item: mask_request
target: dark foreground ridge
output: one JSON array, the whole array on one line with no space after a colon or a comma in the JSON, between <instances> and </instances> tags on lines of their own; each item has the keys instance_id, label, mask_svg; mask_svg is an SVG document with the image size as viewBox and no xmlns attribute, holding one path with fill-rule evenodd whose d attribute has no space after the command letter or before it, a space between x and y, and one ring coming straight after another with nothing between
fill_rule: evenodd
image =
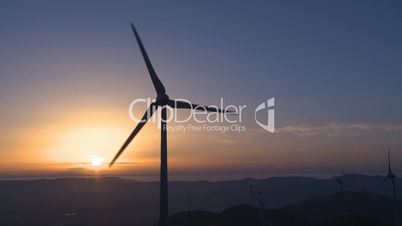
<instances>
[{"instance_id":1,"label":"dark foreground ridge","mask_svg":"<svg viewBox=\"0 0 402 226\"><path fill-rule=\"evenodd\" d=\"M343 192L327 196L319 197L314 197L293 205L286 206L282 208L279 208L279 210L313 221L322 221L331 218L343 219L349 216L361 216L378 220L378 221L385 222L392 224L394 223L394 214L395 200L391 198L367 192ZM399 210L400 218L402 207L402 201L397 200L400 212Z\"/></svg>"},{"instance_id":2,"label":"dark foreground ridge","mask_svg":"<svg viewBox=\"0 0 402 226\"><path fill-rule=\"evenodd\" d=\"M377 187L383 177L377 176L353 175L345 175L345 193L337 194L339 188L333 179L320 179L300 177L279 177L256 180L249 179L217 182L200 181L186 182L171 182L169 194L170 203L169 207L170 215L176 217L175 213L182 213L188 209L187 193L192 193L192 199L191 210L203 210L195 213L214 216L218 213L225 215L225 208L229 214L236 209L226 208L236 206L241 209L240 203L250 203L249 185L254 184L255 192L261 192L261 198L265 203L267 209L276 210L273 215L282 220L297 218L300 226L302 221L325 221L332 217L339 222L351 220L360 221L360 216L373 218L382 222L392 222L392 217L391 199L386 197L391 191L390 186ZM72 226L150 226L158 222L158 212L159 182L141 182L116 178L64 178L60 179L51 179L16 181L0 181L0 226L53 226L57 225ZM342 212L346 207L346 215ZM281 213L286 216L281 218ZM209 216L204 217L207 221Z\"/></svg>"},{"instance_id":3,"label":"dark foreground ridge","mask_svg":"<svg viewBox=\"0 0 402 226\"><path fill-rule=\"evenodd\" d=\"M235 206L225 210L220 213L215 213L203 211L188 211L172 215L169 219L169 225L180 226L259 226L263 225L272 226L391 226L394 218L393 211L393 200L386 197L365 192L344 192L328 196L316 197L306 200L300 203L273 210L263 210L260 208L244 204ZM398 203L402 208L402 202Z\"/></svg>"}]
</instances>

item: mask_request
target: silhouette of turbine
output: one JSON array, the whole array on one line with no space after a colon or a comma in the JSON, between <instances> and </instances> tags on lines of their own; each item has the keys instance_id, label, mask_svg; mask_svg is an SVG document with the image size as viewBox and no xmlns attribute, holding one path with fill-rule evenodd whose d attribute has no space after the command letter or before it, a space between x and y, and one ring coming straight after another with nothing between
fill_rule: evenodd
<instances>
[{"instance_id":1,"label":"silhouette of turbine","mask_svg":"<svg viewBox=\"0 0 402 226\"><path fill-rule=\"evenodd\" d=\"M341 176L340 174L340 176L332 176L333 179L338 183L340 187L340 191L343 192L344 190L344 176L345 174L343 169Z\"/></svg>"},{"instance_id":2,"label":"silhouette of turbine","mask_svg":"<svg viewBox=\"0 0 402 226\"><path fill-rule=\"evenodd\" d=\"M188 211L191 211L192 209L192 200L193 194L192 193L188 193L187 195L188 207Z\"/></svg>"},{"instance_id":3,"label":"silhouette of turbine","mask_svg":"<svg viewBox=\"0 0 402 226\"><path fill-rule=\"evenodd\" d=\"M393 193L393 197L395 204L394 208L395 220L395 226L400 226L399 219L398 206L397 193L396 184L396 180L397 176L392 172L391 165L391 157L390 150L388 147L388 172L387 174L379 185L380 186L381 186L388 180L390 180L392 185Z\"/></svg>"},{"instance_id":4,"label":"silhouette of turbine","mask_svg":"<svg viewBox=\"0 0 402 226\"><path fill-rule=\"evenodd\" d=\"M168 173L167 150L167 135L166 120L167 116L166 111L166 106L181 109L193 109L204 110L210 112L215 112L224 113L233 111L225 111L218 108L184 102L170 99L166 92L165 88L159 79L153 67L137 31L133 23L131 23L131 27L134 34L152 81L157 94L156 100L149 106L142 118L135 128L121 147L109 165L111 167L138 133L152 116L158 108L161 108L161 154L160 177L160 209L159 222L160 226L167 226L168 212Z\"/></svg>"},{"instance_id":5,"label":"silhouette of turbine","mask_svg":"<svg viewBox=\"0 0 402 226\"><path fill-rule=\"evenodd\" d=\"M265 203L262 198L262 192L258 191L260 192L257 192L257 196L255 198L259 206L259 214L261 222L261 224L262 226L266 226L266 222L265 209ZM269 225L272 225L272 221L269 221Z\"/></svg>"},{"instance_id":6,"label":"silhouette of turbine","mask_svg":"<svg viewBox=\"0 0 402 226\"><path fill-rule=\"evenodd\" d=\"M254 185L253 187L254 183L254 181L253 179L249 186L250 203L251 206L254 206Z\"/></svg>"}]
</instances>

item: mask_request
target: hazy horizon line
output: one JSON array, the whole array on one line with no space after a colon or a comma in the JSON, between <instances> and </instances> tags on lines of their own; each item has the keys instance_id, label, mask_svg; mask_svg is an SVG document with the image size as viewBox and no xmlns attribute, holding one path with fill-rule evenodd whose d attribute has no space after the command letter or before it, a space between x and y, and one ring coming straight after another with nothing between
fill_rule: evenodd
<instances>
[{"instance_id":1,"label":"hazy horizon line","mask_svg":"<svg viewBox=\"0 0 402 226\"><path fill-rule=\"evenodd\" d=\"M69 175L38 175L4 176L0 175L0 181L31 181L46 180L69 179L107 179L109 178L125 180L129 180L137 182L152 183L158 183L158 178L148 180L146 179L138 179L138 177L124 174L97 175L81 174L71 174ZM202 179L201 177L196 179L181 179L175 178L169 182L197 182L199 181L210 182L239 181L244 180L266 180L272 178L292 178L296 177L303 178L308 178L324 180L325 179L332 179L333 174L314 174L316 175L306 173L302 174L284 174L279 174L262 177L244 176L243 177L220 179L213 179L205 177ZM385 176L377 173L360 173L347 173L344 175L353 175L375 177L380 177Z\"/></svg>"}]
</instances>

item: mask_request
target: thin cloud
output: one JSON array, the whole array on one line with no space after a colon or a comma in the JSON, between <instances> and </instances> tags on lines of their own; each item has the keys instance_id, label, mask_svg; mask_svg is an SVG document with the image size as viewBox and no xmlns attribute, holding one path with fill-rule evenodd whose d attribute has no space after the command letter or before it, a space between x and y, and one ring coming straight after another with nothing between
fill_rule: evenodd
<instances>
[{"instance_id":1,"label":"thin cloud","mask_svg":"<svg viewBox=\"0 0 402 226\"><path fill-rule=\"evenodd\" d=\"M308 136L337 136L349 134L356 134L364 132L382 131L383 132L395 132L402 131L402 124L378 123L354 123L350 124L344 123L334 122L320 125L310 125L306 124L296 125L292 125L277 129L278 133L285 134L290 134L303 137Z\"/></svg>"}]
</instances>

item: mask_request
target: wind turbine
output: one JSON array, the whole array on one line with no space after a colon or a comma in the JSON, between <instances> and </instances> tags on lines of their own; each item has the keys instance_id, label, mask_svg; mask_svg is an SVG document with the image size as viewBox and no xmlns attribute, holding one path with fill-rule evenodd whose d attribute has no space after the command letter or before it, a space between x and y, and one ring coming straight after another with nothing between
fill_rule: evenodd
<instances>
[{"instance_id":1,"label":"wind turbine","mask_svg":"<svg viewBox=\"0 0 402 226\"><path fill-rule=\"evenodd\" d=\"M253 187L254 183L254 179L250 184L249 187L250 203L251 206L254 206L254 185Z\"/></svg>"},{"instance_id":2,"label":"wind turbine","mask_svg":"<svg viewBox=\"0 0 402 226\"><path fill-rule=\"evenodd\" d=\"M188 211L191 211L192 209L192 200L193 194L192 193L188 193L187 195L188 207Z\"/></svg>"},{"instance_id":3,"label":"wind turbine","mask_svg":"<svg viewBox=\"0 0 402 226\"><path fill-rule=\"evenodd\" d=\"M395 224L396 226L400 226L399 219L398 206L397 193L396 184L396 180L397 176L392 172L391 165L391 159L390 150L388 147L388 174L387 174L379 185L380 186L384 184L387 180L390 180L392 185L393 193L393 197L395 204L394 210L395 218Z\"/></svg>"},{"instance_id":4,"label":"wind turbine","mask_svg":"<svg viewBox=\"0 0 402 226\"><path fill-rule=\"evenodd\" d=\"M265 203L262 198L262 192L258 191L260 192L257 192L257 196L255 198L259 206L259 212L261 223L262 226L266 226L266 220L265 207ZM269 225L272 226L272 220L270 218L269 222Z\"/></svg>"},{"instance_id":5,"label":"wind turbine","mask_svg":"<svg viewBox=\"0 0 402 226\"><path fill-rule=\"evenodd\" d=\"M343 192L344 190L344 176L345 174L343 169L341 176L340 174L340 176L332 176L333 179L338 183L340 187L340 191Z\"/></svg>"},{"instance_id":6,"label":"wind turbine","mask_svg":"<svg viewBox=\"0 0 402 226\"><path fill-rule=\"evenodd\" d=\"M167 106L180 109L202 109L209 112L215 112L224 113L233 111L226 111L213 107L189 103L177 100L171 99L169 97L166 93L165 87L159 79L153 67L141 40L137 31L133 23L131 23L131 27L134 34L152 81L157 94L155 102L154 100L144 114L141 120L123 144L109 165L111 167L146 123L152 116L159 107L161 110L161 142L160 187L160 216L159 222L160 226L167 226L168 212L168 172L167 149L167 132L166 123L167 115L166 108Z\"/></svg>"}]
</instances>

